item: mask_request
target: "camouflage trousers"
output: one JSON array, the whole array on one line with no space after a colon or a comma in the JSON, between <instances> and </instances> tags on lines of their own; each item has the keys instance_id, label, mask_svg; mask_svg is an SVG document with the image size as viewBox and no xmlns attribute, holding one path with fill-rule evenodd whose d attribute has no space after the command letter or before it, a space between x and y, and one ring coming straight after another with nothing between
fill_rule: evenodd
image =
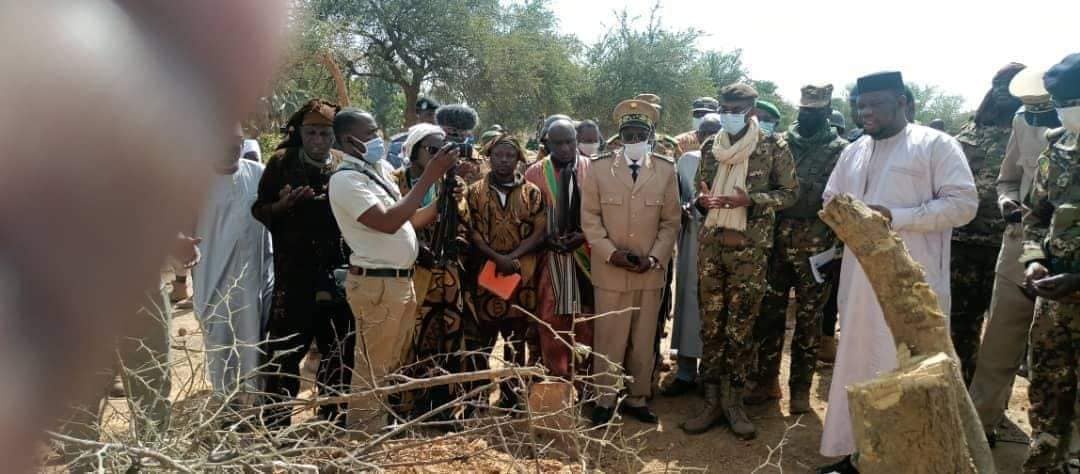
<instances>
[{"instance_id":1,"label":"camouflage trousers","mask_svg":"<svg viewBox=\"0 0 1080 474\"><path fill-rule=\"evenodd\" d=\"M1066 462L1073 427L1078 415L1078 395L1080 380L1080 304L1066 304L1039 298L1036 303L1035 313L1030 335L1029 386L1029 416L1032 429L1032 439L1028 459L1024 465L1025 472L1037 473L1050 471Z\"/></svg>"},{"instance_id":2,"label":"camouflage trousers","mask_svg":"<svg viewBox=\"0 0 1080 474\"><path fill-rule=\"evenodd\" d=\"M761 248L707 248L703 245L699 254L699 302L703 348L701 362L701 379L708 384L720 384L726 377L733 387L744 387L747 378L748 368L754 363L754 350L753 329L765 292L765 280L768 250Z\"/></svg>"},{"instance_id":3,"label":"camouflage trousers","mask_svg":"<svg viewBox=\"0 0 1080 474\"><path fill-rule=\"evenodd\" d=\"M961 364L961 371L966 385L970 386L975 370L985 316L991 301L997 257L1001 247L996 247L953 241L951 245L951 287L952 299L950 317L950 330L953 343Z\"/></svg>"},{"instance_id":4,"label":"camouflage trousers","mask_svg":"<svg viewBox=\"0 0 1080 474\"><path fill-rule=\"evenodd\" d=\"M818 348L822 330L822 319L823 309L831 293L831 282L817 283L813 276L809 262L811 256L828 249L819 247L797 248L777 246L768 268L768 288L754 330L754 339L758 347L755 379L761 383L778 378L785 334L786 317L789 301L788 295L791 288L795 288L795 329L792 337L789 385L792 390L809 390L816 367Z\"/></svg>"}]
</instances>

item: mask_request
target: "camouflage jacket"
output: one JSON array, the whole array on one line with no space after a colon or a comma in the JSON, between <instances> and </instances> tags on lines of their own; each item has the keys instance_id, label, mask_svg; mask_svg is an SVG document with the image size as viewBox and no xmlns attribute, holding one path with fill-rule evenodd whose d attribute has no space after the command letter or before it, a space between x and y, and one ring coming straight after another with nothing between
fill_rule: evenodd
<instances>
[{"instance_id":1,"label":"camouflage jacket","mask_svg":"<svg viewBox=\"0 0 1080 474\"><path fill-rule=\"evenodd\" d=\"M1052 273L1080 273L1080 153L1079 134L1060 128L1046 133L1050 144L1040 157L1031 192L1025 202L1030 211L1024 218L1024 245L1020 260L1024 264L1035 261L1047 263Z\"/></svg>"},{"instance_id":2,"label":"camouflage jacket","mask_svg":"<svg viewBox=\"0 0 1080 474\"><path fill-rule=\"evenodd\" d=\"M979 204L976 216L972 221L964 226L954 230L952 237L954 241L997 247L1001 245L1002 235L1006 226L998 204L997 181L1012 128L981 125L976 125L973 120L967 123L955 137L960 142L972 172L979 197Z\"/></svg>"},{"instance_id":3,"label":"camouflage jacket","mask_svg":"<svg viewBox=\"0 0 1080 474\"><path fill-rule=\"evenodd\" d=\"M753 246L767 249L773 246L773 234L777 211L789 207L796 202L799 191L799 182L796 176L794 161L790 150L782 135L760 133L756 148L750 156L746 181L746 190L752 202L747 213L747 224L744 233ZM694 179L694 183L704 182L710 185L714 180L719 164L712 152L715 136L706 139L701 148L701 160ZM719 228L714 229L703 229L699 239L699 245L708 245L719 238Z\"/></svg>"},{"instance_id":4,"label":"camouflage jacket","mask_svg":"<svg viewBox=\"0 0 1080 474\"><path fill-rule=\"evenodd\" d=\"M813 242L806 242L807 247L818 247L824 242L830 242L834 239L831 229L818 218L817 213L822 209L823 203L822 195L831 173L848 142L835 134L831 127L823 128L821 132L811 137L800 137L794 123L784 136L791 151L796 167L796 172L799 183L799 197L792 206L779 212L779 218L803 220L808 228L803 235L812 238Z\"/></svg>"}]
</instances>

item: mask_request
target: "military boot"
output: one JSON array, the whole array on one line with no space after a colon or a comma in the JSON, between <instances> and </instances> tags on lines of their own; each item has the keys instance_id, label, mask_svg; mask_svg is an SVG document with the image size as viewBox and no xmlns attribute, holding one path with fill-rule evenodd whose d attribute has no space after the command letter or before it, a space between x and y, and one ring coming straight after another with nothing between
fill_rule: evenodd
<instances>
[{"instance_id":1,"label":"military boot","mask_svg":"<svg viewBox=\"0 0 1080 474\"><path fill-rule=\"evenodd\" d=\"M756 430L745 411L743 404L743 389L732 387L725 382L724 389L721 394L721 403L723 410L723 415L728 421L734 434L739 438L745 440L755 439L756 435Z\"/></svg>"},{"instance_id":2,"label":"military boot","mask_svg":"<svg viewBox=\"0 0 1080 474\"><path fill-rule=\"evenodd\" d=\"M789 410L790 414L795 415L809 413L812 409L810 403L810 398L809 389L793 388L791 391L791 398L789 402Z\"/></svg>"},{"instance_id":3,"label":"military boot","mask_svg":"<svg viewBox=\"0 0 1080 474\"><path fill-rule=\"evenodd\" d=\"M722 389L720 385L714 384L704 384L704 406L701 412L695 417L687 420L680 425L683 430L689 434L699 434L704 433L716 424L724 421L724 417L720 399Z\"/></svg>"},{"instance_id":4,"label":"military boot","mask_svg":"<svg viewBox=\"0 0 1080 474\"><path fill-rule=\"evenodd\" d=\"M767 380L759 381L753 390L748 393L742 401L748 405L757 405L765 403L772 400L778 400L783 396L779 384L779 376L775 376Z\"/></svg>"}]
</instances>

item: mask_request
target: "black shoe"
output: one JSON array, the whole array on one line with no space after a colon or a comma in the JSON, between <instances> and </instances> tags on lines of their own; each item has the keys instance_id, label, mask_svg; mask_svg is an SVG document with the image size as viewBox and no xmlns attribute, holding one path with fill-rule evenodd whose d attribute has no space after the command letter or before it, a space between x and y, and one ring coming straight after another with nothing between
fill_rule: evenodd
<instances>
[{"instance_id":1,"label":"black shoe","mask_svg":"<svg viewBox=\"0 0 1080 474\"><path fill-rule=\"evenodd\" d=\"M610 422L614 416L614 409L597 406L593 410L591 417L592 426L598 426L606 424Z\"/></svg>"},{"instance_id":2,"label":"black shoe","mask_svg":"<svg viewBox=\"0 0 1080 474\"><path fill-rule=\"evenodd\" d=\"M661 391L661 395L667 397L674 397L684 395L697 389L698 386L696 382L688 381L678 378L677 377L674 381Z\"/></svg>"},{"instance_id":3,"label":"black shoe","mask_svg":"<svg viewBox=\"0 0 1080 474\"><path fill-rule=\"evenodd\" d=\"M643 423L650 424L655 424L659 421L657 415L651 411L651 409L647 406L634 407L626 405L623 405L619 408L621 413L632 417Z\"/></svg>"},{"instance_id":4,"label":"black shoe","mask_svg":"<svg viewBox=\"0 0 1080 474\"><path fill-rule=\"evenodd\" d=\"M814 472L817 474L858 474L858 470L852 465L850 456L847 456L838 462L830 465L819 468Z\"/></svg>"}]
</instances>

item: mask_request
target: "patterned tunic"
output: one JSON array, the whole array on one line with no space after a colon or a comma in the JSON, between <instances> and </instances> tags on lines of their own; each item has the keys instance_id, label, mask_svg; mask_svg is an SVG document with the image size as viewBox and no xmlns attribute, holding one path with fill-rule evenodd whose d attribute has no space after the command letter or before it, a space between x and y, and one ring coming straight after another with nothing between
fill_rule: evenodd
<instances>
[{"instance_id":1,"label":"patterned tunic","mask_svg":"<svg viewBox=\"0 0 1080 474\"><path fill-rule=\"evenodd\" d=\"M479 234L491 249L501 254L511 253L522 244L536 228L546 228L547 222L544 200L538 186L524 181L519 175L503 204L489 175L470 186L467 195L471 229ZM479 321L488 321L511 317L523 316L512 310L511 305L515 303L535 315L537 305L537 252L519 257L522 281L510 302L506 301L478 286L473 301Z\"/></svg>"}]
</instances>

